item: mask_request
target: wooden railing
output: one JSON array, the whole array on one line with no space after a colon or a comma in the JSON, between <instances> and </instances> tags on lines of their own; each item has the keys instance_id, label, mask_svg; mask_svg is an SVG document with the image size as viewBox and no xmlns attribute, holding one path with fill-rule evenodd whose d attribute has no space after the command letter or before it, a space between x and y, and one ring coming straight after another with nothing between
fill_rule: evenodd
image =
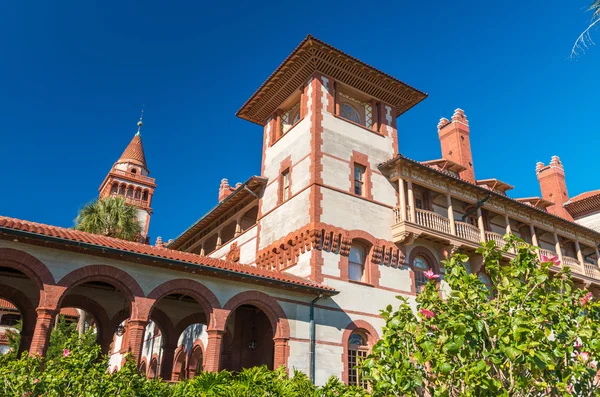
<instances>
[{"instance_id":1,"label":"wooden railing","mask_svg":"<svg viewBox=\"0 0 600 397\"><path fill-rule=\"evenodd\" d=\"M503 240L503 236L501 234L493 232L487 231L485 233L486 241L493 241L495 242L497 247L502 248L506 245L506 241Z\"/></svg>"},{"instance_id":2,"label":"wooden railing","mask_svg":"<svg viewBox=\"0 0 600 397\"><path fill-rule=\"evenodd\" d=\"M427 228L431 229L448 234L450 233L449 219L443 216L432 211L424 210L420 209L416 209L416 223Z\"/></svg>"},{"instance_id":3,"label":"wooden railing","mask_svg":"<svg viewBox=\"0 0 600 397\"><path fill-rule=\"evenodd\" d=\"M481 242L480 241L480 235L479 230L477 227L465 222L455 221L456 231L457 236L464 239L477 243Z\"/></svg>"},{"instance_id":4,"label":"wooden railing","mask_svg":"<svg viewBox=\"0 0 600 397\"><path fill-rule=\"evenodd\" d=\"M596 279L600 279L600 269L597 265L585 262L584 266L585 270L585 275Z\"/></svg>"},{"instance_id":5,"label":"wooden railing","mask_svg":"<svg viewBox=\"0 0 600 397\"><path fill-rule=\"evenodd\" d=\"M120 175L136 179L147 182L154 183L155 179L139 174L134 173L127 171L116 169L115 169L111 172L117 175Z\"/></svg>"},{"instance_id":6,"label":"wooden railing","mask_svg":"<svg viewBox=\"0 0 600 397\"><path fill-rule=\"evenodd\" d=\"M542 255L548 257L548 258L552 258L552 257L556 256L556 253L553 251L545 249L541 249L540 247L539 252L540 256L540 260Z\"/></svg>"},{"instance_id":7,"label":"wooden railing","mask_svg":"<svg viewBox=\"0 0 600 397\"><path fill-rule=\"evenodd\" d=\"M581 274L585 274L585 273L578 259L572 257L566 256L563 255L562 259L563 263L564 266L568 266L569 267L574 271Z\"/></svg>"}]
</instances>

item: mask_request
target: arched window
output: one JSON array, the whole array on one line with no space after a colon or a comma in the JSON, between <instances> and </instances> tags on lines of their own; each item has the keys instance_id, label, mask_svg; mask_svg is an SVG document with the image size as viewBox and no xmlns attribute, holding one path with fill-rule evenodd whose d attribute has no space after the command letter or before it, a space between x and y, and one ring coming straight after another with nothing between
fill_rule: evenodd
<instances>
[{"instance_id":1,"label":"arched window","mask_svg":"<svg viewBox=\"0 0 600 397\"><path fill-rule=\"evenodd\" d=\"M117 194L118 192L118 183L114 182L111 188L111 194Z\"/></svg>"},{"instance_id":2,"label":"arched window","mask_svg":"<svg viewBox=\"0 0 600 397\"><path fill-rule=\"evenodd\" d=\"M281 113L280 123L281 122L280 128L281 130L281 135L285 135L300 119L300 103L298 102L287 110Z\"/></svg>"},{"instance_id":3,"label":"arched window","mask_svg":"<svg viewBox=\"0 0 600 397\"><path fill-rule=\"evenodd\" d=\"M349 265L348 274L349 280L356 281L363 281L364 276L365 258L365 249L359 245L353 244L351 247L349 257Z\"/></svg>"},{"instance_id":4,"label":"arched window","mask_svg":"<svg viewBox=\"0 0 600 397\"><path fill-rule=\"evenodd\" d=\"M133 186L128 186L126 196L129 197L133 197Z\"/></svg>"},{"instance_id":5,"label":"arched window","mask_svg":"<svg viewBox=\"0 0 600 397\"><path fill-rule=\"evenodd\" d=\"M368 349L367 338L359 331L354 331L350 336L348 342L348 383L349 385L360 386L366 389L367 387L367 382L360 379L360 375L357 366L363 360L368 356Z\"/></svg>"},{"instance_id":6,"label":"arched window","mask_svg":"<svg viewBox=\"0 0 600 397\"><path fill-rule=\"evenodd\" d=\"M424 257L419 255L414 259L413 263L413 267L415 282L416 293L419 294L423 289L429 280L425 277L424 272L428 271L431 267L427 261Z\"/></svg>"},{"instance_id":7,"label":"arched window","mask_svg":"<svg viewBox=\"0 0 600 397\"><path fill-rule=\"evenodd\" d=\"M340 106L340 113L341 117L342 117L359 124L362 124L361 121L360 115L357 109L351 105L347 103L342 103Z\"/></svg>"},{"instance_id":8,"label":"arched window","mask_svg":"<svg viewBox=\"0 0 600 397\"><path fill-rule=\"evenodd\" d=\"M147 201L148 199L148 192L146 189L143 193L142 199L143 201Z\"/></svg>"},{"instance_id":9,"label":"arched window","mask_svg":"<svg viewBox=\"0 0 600 397\"><path fill-rule=\"evenodd\" d=\"M137 173L137 169L136 168L132 168L131 171L134 175L135 174Z\"/></svg>"}]
</instances>

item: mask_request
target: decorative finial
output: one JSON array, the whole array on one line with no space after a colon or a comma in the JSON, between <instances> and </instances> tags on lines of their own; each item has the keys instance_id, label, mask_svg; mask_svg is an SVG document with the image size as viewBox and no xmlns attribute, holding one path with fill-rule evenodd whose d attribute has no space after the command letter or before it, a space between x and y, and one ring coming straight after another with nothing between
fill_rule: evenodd
<instances>
[{"instance_id":1,"label":"decorative finial","mask_svg":"<svg viewBox=\"0 0 600 397\"><path fill-rule=\"evenodd\" d=\"M143 120L144 106L146 105L143 105L143 107L141 111L140 119L137 124L138 128L136 135L140 135L140 132L141 128L143 125L142 118Z\"/></svg>"}]
</instances>

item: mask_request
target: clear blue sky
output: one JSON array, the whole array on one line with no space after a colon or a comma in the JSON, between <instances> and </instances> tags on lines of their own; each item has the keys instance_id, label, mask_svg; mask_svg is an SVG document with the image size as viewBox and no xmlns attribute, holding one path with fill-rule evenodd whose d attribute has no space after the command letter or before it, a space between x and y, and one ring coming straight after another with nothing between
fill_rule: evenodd
<instances>
[{"instance_id":1,"label":"clear blue sky","mask_svg":"<svg viewBox=\"0 0 600 397\"><path fill-rule=\"evenodd\" d=\"M595 164L598 157L598 122L600 47L593 47L575 61L567 59L573 42L592 16L584 11L590 0L507 1L503 2L461 1L394 1L377 3L377 8L363 1L337 2L243 2L157 1L131 2L106 0L101 2L79 1L39 2L3 1L0 5L0 187L0 214L54 225L71 226L79 208L98 194L96 190L135 132L141 104L146 106L142 137L151 174L157 181L150 235L172 239L217 203L219 181L225 176L234 184L260 172L262 128L234 117L237 109L308 33L430 94L426 100L398 119L400 151L418 161L440 157L436 126L440 117L450 117L454 109L461 106L469 118L476 176L480 179L495 177L517 186L510 194L514 197L539 195L534 164L559 154L565 166L570 196L599 187ZM600 28L594 37L600 41Z\"/></svg>"}]
</instances>

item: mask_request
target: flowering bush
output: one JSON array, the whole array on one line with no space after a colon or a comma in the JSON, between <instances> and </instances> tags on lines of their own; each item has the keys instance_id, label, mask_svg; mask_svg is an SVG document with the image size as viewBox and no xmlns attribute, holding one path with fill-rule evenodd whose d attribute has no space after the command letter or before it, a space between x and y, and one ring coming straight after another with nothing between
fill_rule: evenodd
<instances>
[{"instance_id":1,"label":"flowering bush","mask_svg":"<svg viewBox=\"0 0 600 397\"><path fill-rule=\"evenodd\" d=\"M468 257L459 253L445 261L445 280L452 291L444 296L440 292L433 272L426 274L430 281L416 299L417 315L406 299L399 297L401 304L398 311L389 306L382 313L386 322L381 339L374 347L372 353L363 364L364 377L370 381L373 396L581 396L600 395L596 368L600 355L600 305L589 292L574 287L568 267L552 275L549 266L561 265L557 258L543 258L541 263L532 247L512 236L508 236L506 246L499 251L491 241L477 250L483 257L483 267L492 280L491 288L482 283L475 274L468 274L465 268ZM518 255L507 264L503 264L502 253L514 248Z\"/></svg>"},{"instance_id":2,"label":"flowering bush","mask_svg":"<svg viewBox=\"0 0 600 397\"><path fill-rule=\"evenodd\" d=\"M100 356L99 346L90 345L83 339L74 334L61 347L61 354L46 360L42 372L42 359L35 357L29 357L26 353L19 361L13 356L0 357L0 396L21 397L45 396L52 397L84 396L95 397L105 396L142 397L254 397L262 396L281 397L367 397L366 392L359 388L346 386L336 378L331 378L325 387L316 388L302 372L296 372L290 378L283 367L273 372L264 367L249 368L235 375L225 371L214 373L200 373L194 379L171 384L156 380L150 380L138 372L132 359L128 360L121 370L112 374L108 373L107 359Z\"/></svg>"}]
</instances>

